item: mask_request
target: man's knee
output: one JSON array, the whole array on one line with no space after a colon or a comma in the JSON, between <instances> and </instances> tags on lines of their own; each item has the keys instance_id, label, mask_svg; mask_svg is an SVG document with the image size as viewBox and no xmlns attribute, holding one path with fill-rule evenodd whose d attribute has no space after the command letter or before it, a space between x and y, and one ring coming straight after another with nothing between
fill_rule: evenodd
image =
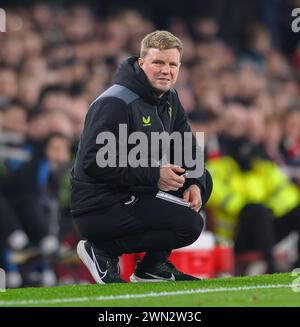
<instances>
[{"instance_id":1,"label":"man's knee","mask_svg":"<svg viewBox=\"0 0 300 327\"><path fill-rule=\"evenodd\" d=\"M204 224L203 219L201 215L193 211L189 217L185 220L181 230L179 232L180 237L183 243L183 245L181 246L186 246L191 244L196 241L199 237L203 229Z\"/></svg>"}]
</instances>

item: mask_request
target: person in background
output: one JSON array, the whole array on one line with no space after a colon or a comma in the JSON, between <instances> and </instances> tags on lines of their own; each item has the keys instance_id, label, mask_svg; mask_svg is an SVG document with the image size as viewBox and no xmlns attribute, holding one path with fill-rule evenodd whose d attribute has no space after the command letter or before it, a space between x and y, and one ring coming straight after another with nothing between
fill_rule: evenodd
<instances>
[{"instance_id":1,"label":"person in background","mask_svg":"<svg viewBox=\"0 0 300 327\"><path fill-rule=\"evenodd\" d=\"M239 255L253 251L259 251L262 255L267 267L266 272L273 273L278 271L274 257L273 251L275 244L293 231L300 232L300 193L296 186L286 177L276 164L263 156L259 144L254 143L244 136L232 138L226 155L208 161L207 166L211 173L214 181L214 190L207 205L214 219L215 231L217 237L221 240L234 241L235 254ZM297 246L298 260L294 263L294 267L300 267L300 239Z\"/></svg>"}]
</instances>

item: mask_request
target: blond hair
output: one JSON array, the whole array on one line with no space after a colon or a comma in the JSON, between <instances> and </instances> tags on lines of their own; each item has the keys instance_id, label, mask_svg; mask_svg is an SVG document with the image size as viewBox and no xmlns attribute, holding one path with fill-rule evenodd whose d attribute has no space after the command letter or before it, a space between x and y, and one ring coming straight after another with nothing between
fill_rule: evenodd
<instances>
[{"instance_id":1,"label":"blond hair","mask_svg":"<svg viewBox=\"0 0 300 327\"><path fill-rule=\"evenodd\" d=\"M141 42L140 57L143 58L146 56L150 48L153 48L161 50L166 49L170 49L177 48L180 54L180 59L181 59L183 52L183 45L180 39L171 33L167 31L162 30L157 30L157 31L150 33L145 36Z\"/></svg>"}]
</instances>

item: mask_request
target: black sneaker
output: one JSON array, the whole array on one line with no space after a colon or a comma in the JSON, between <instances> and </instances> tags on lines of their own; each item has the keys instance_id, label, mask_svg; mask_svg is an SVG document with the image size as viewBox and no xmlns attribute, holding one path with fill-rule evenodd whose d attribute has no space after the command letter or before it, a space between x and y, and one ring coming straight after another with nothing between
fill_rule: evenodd
<instances>
[{"instance_id":1,"label":"black sneaker","mask_svg":"<svg viewBox=\"0 0 300 327\"><path fill-rule=\"evenodd\" d=\"M78 255L90 272L97 283L101 284L112 283L126 283L120 277L120 271L118 262L118 258L111 258L95 253L95 252L91 243L87 241L80 241L77 246L77 251Z\"/></svg>"},{"instance_id":2,"label":"black sneaker","mask_svg":"<svg viewBox=\"0 0 300 327\"><path fill-rule=\"evenodd\" d=\"M177 269L171 262L167 261L158 263L150 267L144 266L142 262L139 262L133 274L131 275L130 280L132 282L151 282L174 281L191 281L200 280L200 279L190 275L185 274Z\"/></svg>"}]
</instances>

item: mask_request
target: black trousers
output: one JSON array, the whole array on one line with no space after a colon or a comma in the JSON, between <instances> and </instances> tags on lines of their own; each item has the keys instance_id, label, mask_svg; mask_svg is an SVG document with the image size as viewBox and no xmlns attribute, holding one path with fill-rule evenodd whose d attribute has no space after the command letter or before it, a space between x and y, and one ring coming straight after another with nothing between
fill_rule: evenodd
<instances>
[{"instance_id":1,"label":"black trousers","mask_svg":"<svg viewBox=\"0 0 300 327\"><path fill-rule=\"evenodd\" d=\"M24 230L28 236L30 240L34 245L38 246L40 241L49 234L49 220L45 213L42 205L40 202L39 197L35 194L24 194L24 195L14 198L10 203L16 214L18 219L18 228Z\"/></svg>"},{"instance_id":2,"label":"black trousers","mask_svg":"<svg viewBox=\"0 0 300 327\"><path fill-rule=\"evenodd\" d=\"M49 235L49 217L46 216L42 206L37 195L33 194L25 194L21 197L10 198L9 200L4 197L0 196L0 267L4 266L3 253L8 247L7 240L10 234L17 230L24 230L33 246L39 246L40 242L45 236Z\"/></svg>"},{"instance_id":3,"label":"black trousers","mask_svg":"<svg viewBox=\"0 0 300 327\"><path fill-rule=\"evenodd\" d=\"M235 240L235 253L238 254L252 250L258 250L262 252L268 266L268 272L271 273L277 271L273 255L273 248L275 244L281 240L291 232L296 230L300 236L300 205L299 205L283 216L275 218L271 210L260 204L248 204L241 211L237 228ZM295 267L300 267L300 238L299 236L297 245L298 255L298 260L294 264Z\"/></svg>"},{"instance_id":4,"label":"black trousers","mask_svg":"<svg viewBox=\"0 0 300 327\"><path fill-rule=\"evenodd\" d=\"M107 208L102 208L73 219L80 234L93 243L97 250L105 252L108 256L115 257L127 253L148 252L153 256L168 256L172 249L183 247L193 243L199 236L203 228L203 221L202 216L189 208L160 199L156 198L152 195L137 195L134 201L130 196L124 201Z\"/></svg>"}]
</instances>

